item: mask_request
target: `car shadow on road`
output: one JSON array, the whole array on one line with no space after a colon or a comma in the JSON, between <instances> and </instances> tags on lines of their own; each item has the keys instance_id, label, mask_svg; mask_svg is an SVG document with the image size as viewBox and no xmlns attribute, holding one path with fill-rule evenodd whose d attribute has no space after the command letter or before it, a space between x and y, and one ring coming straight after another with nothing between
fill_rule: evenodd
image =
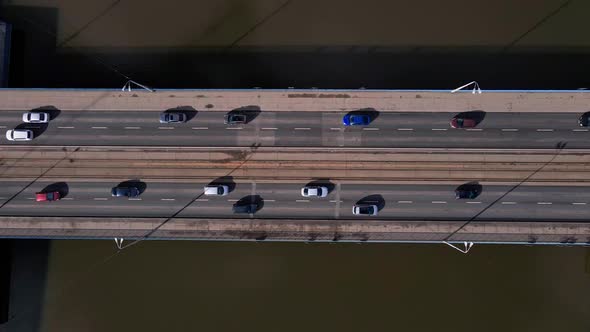
<instances>
[{"instance_id":1,"label":"car shadow on road","mask_svg":"<svg viewBox=\"0 0 590 332\"><path fill-rule=\"evenodd\" d=\"M140 180L136 179L132 180L129 180L121 182L116 186L121 187L125 187L127 188L134 187L138 189L140 195L144 193L144 192L147 188L147 184L144 182Z\"/></svg>"},{"instance_id":2,"label":"car shadow on road","mask_svg":"<svg viewBox=\"0 0 590 332\"><path fill-rule=\"evenodd\" d=\"M486 115L486 112L481 110L473 110L471 111L461 112L455 115L456 118L460 118L472 120L475 122L475 126L479 125L484 119Z\"/></svg>"},{"instance_id":3,"label":"car shadow on road","mask_svg":"<svg viewBox=\"0 0 590 332\"><path fill-rule=\"evenodd\" d=\"M210 181L209 186L213 186L224 185L228 186L228 189L229 193L230 193L235 190L236 186L236 182L234 181L232 176L223 176L217 178L211 182Z\"/></svg>"},{"instance_id":4,"label":"car shadow on road","mask_svg":"<svg viewBox=\"0 0 590 332\"><path fill-rule=\"evenodd\" d=\"M264 199L259 195L248 195L243 197L235 203L238 205L249 204L257 204L257 208L255 212L253 213L255 213L261 210L264 206Z\"/></svg>"},{"instance_id":5,"label":"car shadow on road","mask_svg":"<svg viewBox=\"0 0 590 332\"><path fill-rule=\"evenodd\" d=\"M473 198L480 196L483 191L483 186L477 181L472 181L460 185L456 188L456 192L459 191L472 191L476 193L477 194Z\"/></svg>"},{"instance_id":6,"label":"car shadow on road","mask_svg":"<svg viewBox=\"0 0 590 332\"><path fill-rule=\"evenodd\" d=\"M186 118L186 122L188 122L195 118L198 113L198 112L194 107L190 106L180 106L172 108L171 108L164 111L164 113L179 113L184 114Z\"/></svg>"},{"instance_id":7,"label":"car shadow on road","mask_svg":"<svg viewBox=\"0 0 590 332\"><path fill-rule=\"evenodd\" d=\"M320 186L325 187L328 189L328 193L331 193L335 188L335 184L333 183L328 179L316 179L306 184L306 186L313 186L315 187Z\"/></svg>"},{"instance_id":8,"label":"car shadow on road","mask_svg":"<svg viewBox=\"0 0 590 332\"><path fill-rule=\"evenodd\" d=\"M31 130L33 133L33 139L35 139L40 136L46 131L48 127L48 123L36 123L38 124L32 123L21 123L14 128L17 129L24 129Z\"/></svg>"},{"instance_id":9,"label":"car shadow on road","mask_svg":"<svg viewBox=\"0 0 590 332\"><path fill-rule=\"evenodd\" d=\"M49 116L49 120L51 121L56 119L61 113L61 111L54 106L52 105L45 105L47 106L42 106L31 110L31 112L44 112L48 114Z\"/></svg>"},{"instance_id":10,"label":"car shadow on road","mask_svg":"<svg viewBox=\"0 0 590 332\"><path fill-rule=\"evenodd\" d=\"M246 117L246 121L245 123L247 124L251 122L260 115L261 111L260 107L256 105L247 105L249 106L244 106L234 109L229 112L228 111L228 115L235 114L244 114Z\"/></svg>"},{"instance_id":11,"label":"car shadow on road","mask_svg":"<svg viewBox=\"0 0 590 332\"><path fill-rule=\"evenodd\" d=\"M61 198L63 198L67 196L69 192L69 187L67 183L65 182L58 182L47 185L41 192L45 193L52 192L59 192Z\"/></svg>"},{"instance_id":12,"label":"car shadow on road","mask_svg":"<svg viewBox=\"0 0 590 332\"><path fill-rule=\"evenodd\" d=\"M358 201L357 201L356 205L376 205L379 211L382 210L385 206L385 200L382 195L378 194L373 194L364 197Z\"/></svg>"}]
</instances>

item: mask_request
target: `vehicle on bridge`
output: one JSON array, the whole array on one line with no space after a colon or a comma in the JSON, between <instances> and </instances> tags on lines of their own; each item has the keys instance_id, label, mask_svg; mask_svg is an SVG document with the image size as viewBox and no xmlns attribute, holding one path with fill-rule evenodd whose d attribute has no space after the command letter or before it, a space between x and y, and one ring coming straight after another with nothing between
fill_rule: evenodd
<instances>
[{"instance_id":1,"label":"vehicle on bridge","mask_svg":"<svg viewBox=\"0 0 590 332\"><path fill-rule=\"evenodd\" d=\"M243 202L237 201L239 202L234 203L232 209L233 213L239 213L237 214L248 213L246 214L254 213L258 210L259 206L257 202L249 202L241 201Z\"/></svg>"},{"instance_id":2,"label":"vehicle on bridge","mask_svg":"<svg viewBox=\"0 0 590 332\"><path fill-rule=\"evenodd\" d=\"M187 115L181 112L164 112L160 114L160 123L182 123L186 122L187 117L185 116Z\"/></svg>"},{"instance_id":3,"label":"vehicle on bridge","mask_svg":"<svg viewBox=\"0 0 590 332\"><path fill-rule=\"evenodd\" d=\"M377 205L365 204L355 204L352 209L352 213L355 215L361 215L376 216L378 213L378 209Z\"/></svg>"},{"instance_id":4,"label":"vehicle on bridge","mask_svg":"<svg viewBox=\"0 0 590 332\"><path fill-rule=\"evenodd\" d=\"M29 141L33 139L34 135L32 131L27 129L16 129L12 130L8 130L6 133L6 138L10 141Z\"/></svg>"},{"instance_id":5,"label":"vehicle on bridge","mask_svg":"<svg viewBox=\"0 0 590 332\"><path fill-rule=\"evenodd\" d=\"M26 112L28 113L24 113L22 117L22 121L26 123L48 123L49 119L49 114L44 112Z\"/></svg>"},{"instance_id":6,"label":"vehicle on bridge","mask_svg":"<svg viewBox=\"0 0 590 332\"><path fill-rule=\"evenodd\" d=\"M226 185L210 185L204 187L204 194L207 196L224 196L228 195L229 191L229 187Z\"/></svg>"},{"instance_id":7,"label":"vehicle on bridge","mask_svg":"<svg viewBox=\"0 0 590 332\"><path fill-rule=\"evenodd\" d=\"M224 120L224 124L229 125L247 124L247 116L244 112L233 111L226 114L225 113Z\"/></svg>"},{"instance_id":8,"label":"vehicle on bridge","mask_svg":"<svg viewBox=\"0 0 590 332\"><path fill-rule=\"evenodd\" d=\"M301 195L304 197L326 197L328 194L328 188L323 186L306 186L301 189Z\"/></svg>"},{"instance_id":9,"label":"vehicle on bridge","mask_svg":"<svg viewBox=\"0 0 590 332\"><path fill-rule=\"evenodd\" d=\"M474 128L477 124L477 122L473 119L471 119L463 117L453 117L450 122L450 126L453 128Z\"/></svg>"},{"instance_id":10,"label":"vehicle on bridge","mask_svg":"<svg viewBox=\"0 0 590 332\"><path fill-rule=\"evenodd\" d=\"M371 121L371 117L369 115L363 114L349 114L351 113L347 114L343 117L342 122L344 126L358 126L369 125Z\"/></svg>"},{"instance_id":11,"label":"vehicle on bridge","mask_svg":"<svg viewBox=\"0 0 590 332\"><path fill-rule=\"evenodd\" d=\"M135 198L139 196L140 194L140 190L136 187L128 187L116 186L118 187L113 187L111 191L111 195L114 197L122 197Z\"/></svg>"},{"instance_id":12,"label":"vehicle on bridge","mask_svg":"<svg viewBox=\"0 0 590 332\"><path fill-rule=\"evenodd\" d=\"M40 192L36 193L36 200L37 202L48 201L56 201L61 199L61 196L59 192L57 191L53 191L51 192Z\"/></svg>"}]
</instances>

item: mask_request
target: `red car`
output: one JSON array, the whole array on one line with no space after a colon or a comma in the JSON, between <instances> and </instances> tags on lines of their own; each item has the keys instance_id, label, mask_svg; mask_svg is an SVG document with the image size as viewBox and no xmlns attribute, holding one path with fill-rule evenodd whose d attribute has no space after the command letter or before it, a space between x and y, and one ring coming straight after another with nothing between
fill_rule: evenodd
<instances>
[{"instance_id":1,"label":"red car","mask_svg":"<svg viewBox=\"0 0 590 332\"><path fill-rule=\"evenodd\" d=\"M475 127L477 124L476 120L459 117L453 117L450 122L450 126L453 128L471 128Z\"/></svg>"},{"instance_id":2,"label":"red car","mask_svg":"<svg viewBox=\"0 0 590 332\"><path fill-rule=\"evenodd\" d=\"M37 202L46 201L55 201L60 200L61 197L59 192L39 192L37 193L36 194L36 200Z\"/></svg>"}]
</instances>

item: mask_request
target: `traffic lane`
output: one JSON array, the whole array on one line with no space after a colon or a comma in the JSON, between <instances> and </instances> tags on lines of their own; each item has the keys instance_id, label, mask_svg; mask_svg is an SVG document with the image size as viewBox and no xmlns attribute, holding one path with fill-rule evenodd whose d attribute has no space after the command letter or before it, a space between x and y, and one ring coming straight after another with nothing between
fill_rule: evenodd
<instances>
[{"instance_id":1,"label":"traffic lane","mask_svg":"<svg viewBox=\"0 0 590 332\"><path fill-rule=\"evenodd\" d=\"M295 127L288 129L273 127L230 127L217 130L206 127L185 127L161 126L152 130L131 126L124 127L118 130L88 129L73 127L64 127L50 126L31 142L13 142L2 140L5 145L90 145L105 145L172 146L250 146L257 144L264 146L313 146L336 147L380 147L437 148L556 148L564 145L569 148L590 148L589 131L584 132L571 130L557 131L520 130L516 131L485 130L477 131L456 130L442 131L405 129L388 131L378 127L354 128L339 128L309 129L305 127ZM27 127L34 128L39 125L30 125Z\"/></svg>"},{"instance_id":2,"label":"traffic lane","mask_svg":"<svg viewBox=\"0 0 590 332\"><path fill-rule=\"evenodd\" d=\"M300 190L308 183L292 184L257 183L255 190L258 195L263 199L263 207L256 214L257 217L266 218L283 218L287 215L292 215L301 218L314 218L331 219L337 217L338 213L335 211L333 201L336 194L334 190L327 195L329 196L323 198L313 197L303 197Z\"/></svg>"}]
</instances>

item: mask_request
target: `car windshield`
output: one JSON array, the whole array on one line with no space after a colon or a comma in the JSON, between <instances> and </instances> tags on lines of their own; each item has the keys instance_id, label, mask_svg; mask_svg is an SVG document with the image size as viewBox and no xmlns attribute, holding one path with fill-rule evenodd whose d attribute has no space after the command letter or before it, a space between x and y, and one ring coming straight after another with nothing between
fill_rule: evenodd
<instances>
[{"instance_id":1,"label":"car windshield","mask_svg":"<svg viewBox=\"0 0 590 332\"><path fill-rule=\"evenodd\" d=\"M217 193L221 195L222 193L223 195L223 189L221 186L217 188Z\"/></svg>"},{"instance_id":2,"label":"car windshield","mask_svg":"<svg viewBox=\"0 0 590 332\"><path fill-rule=\"evenodd\" d=\"M47 193L47 199L49 200L53 200L54 198L54 194L52 193Z\"/></svg>"},{"instance_id":3,"label":"car windshield","mask_svg":"<svg viewBox=\"0 0 590 332\"><path fill-rule=\"evenodd\" d=\"M373 208L368 206L366 207L360 207L359 209L359 213L362 214L372 214L373 212Z\"/></svg>"}]
</instances>

